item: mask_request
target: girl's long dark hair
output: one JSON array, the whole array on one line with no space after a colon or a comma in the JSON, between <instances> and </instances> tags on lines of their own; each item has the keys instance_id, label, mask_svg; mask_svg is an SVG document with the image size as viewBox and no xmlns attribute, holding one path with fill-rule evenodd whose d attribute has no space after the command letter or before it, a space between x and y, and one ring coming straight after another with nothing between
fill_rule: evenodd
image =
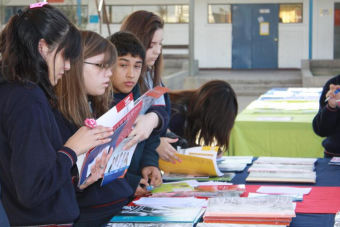
<instances>
[{"instance_id":1,"label":"girl's long dark hair","mask_svg":"<svg viewBox=\"0 0 340 227\"><path fill-rule=\"evenodd\" d=\"M235 92L227 82L219 80L214 80L206 83L196 90L188 90L169 93L171 102L178 104L182 104L187 106L187 112L185 114L187 126L184 130L184 137L188 142L190 146L201 145L211 145L213 144L221 147L227 149L229 144L230 133L236 117L238 109L238 105Z\"/></svg>"},{"instance_id":2,"label":"girl's long dark hair","mask_svg":"<svg viewBox=\"0 0 340 227\"><path fill-rule=\"evenodd\" d=\"M80 55L81 51L80 33L74 25L57 9L49 5L30 9L28 8L11 17L8 23L0 35L1 67L2 76L6 80L12 82L31 82L39 85L44 91L51 102L55 104L56 98L48 74L48 66L38 49L39 40L44 39L51 50L56 48L56 54L62 50L64 58L73 61Z\"/></svg>"}]
</instances>

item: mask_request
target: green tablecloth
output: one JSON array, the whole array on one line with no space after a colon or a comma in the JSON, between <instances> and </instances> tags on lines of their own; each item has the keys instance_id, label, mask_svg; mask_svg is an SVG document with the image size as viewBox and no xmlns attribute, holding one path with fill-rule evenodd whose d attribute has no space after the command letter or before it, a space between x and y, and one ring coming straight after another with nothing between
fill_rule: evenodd
<instances>
[{"instance_id":1,"label":"green tablecloth","mask_svg":"<svg viewBox=\"0 0 340 227\"><path fill-rule=\"evenodd\" d=\"M264 156L302 157L323 157L323 148L321 145L322 138L315 134L312 127L312 121L318 110L318 97L313 100L304 101L298 100L256 100L247 107L243 112L238 115L233 129L231 133L229 149L228 155L241 155ZM301 105L301 109L293 109ZM275 106L271 110L270 106Z\"/></svg>"}]
</instances>

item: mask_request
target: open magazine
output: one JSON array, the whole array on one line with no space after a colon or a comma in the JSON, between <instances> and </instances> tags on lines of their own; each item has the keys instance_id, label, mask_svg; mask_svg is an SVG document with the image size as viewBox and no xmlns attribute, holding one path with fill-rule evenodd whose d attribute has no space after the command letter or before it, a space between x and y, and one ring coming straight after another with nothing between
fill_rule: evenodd
<instances>
[{"instance_id":1,"label":"open magazine","mask_svg":"<svg viewBox=\"0 0 340 227\"><path fill-rule=\"evenodd\" d=\"M160 159L159 164L160 169L166 173L185 174L193 176L222 176L223 174L217 166L216 158L217 156L218 147L202 146L195 147L184 149L178 148L176 154L181 160L181 162L176 162L174 165L172 162L168 162Z\"/></svg>"},{"instance_id":2,"label":"open magazine","mask_svg":"<svg viewBox=\"0 0 340 227\"><path fill-rule=\"evenodd\" d=\"M129 140L128 136L138 115L146 112L156 99L169 90L167 88L158 86L147 92L135 101L134 102L132 93L127 96L116 105L96 120L97 124L107 127L113 127L114 132L109 143L97 146L83 155L78 157L77 165L80 172L78 186L82 185L91 174L91 168L95 163L96 159L101 157L102 152L108 152L113 147L113 153L107 164L102 182L102 186L120 177L124 177L127 170L130 165L133 154L137 144L126 150L122 149Z\"/></svg>"}]
</instances>

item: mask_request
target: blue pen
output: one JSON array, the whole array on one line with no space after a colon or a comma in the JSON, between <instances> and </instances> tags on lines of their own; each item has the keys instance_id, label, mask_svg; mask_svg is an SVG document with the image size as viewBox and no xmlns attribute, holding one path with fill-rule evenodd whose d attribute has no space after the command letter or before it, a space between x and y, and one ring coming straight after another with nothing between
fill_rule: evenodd
<instances>
[{"instance_id":1,"label":"blue pen","mask_svg":"<svg viewBox=\"0 0 340 227\"><path fill-rule=\"evenodd\" d=\"M340 89L336 89L338 90L335 90L334 95L335 95L340 92ZM326 98L325 101L326 103L330 98L330 96Z\"/></svg>"},{"instance_id":2,"label":"blue pen","mask_svg":"<svg viewBox=\"0 0 340 227\"><path fill-rule=\"evenodd\" d=\"M155 188L151 185L147 186L146 185L146 190L149 191L153 190Z\"/></svg>"}]
</instances>

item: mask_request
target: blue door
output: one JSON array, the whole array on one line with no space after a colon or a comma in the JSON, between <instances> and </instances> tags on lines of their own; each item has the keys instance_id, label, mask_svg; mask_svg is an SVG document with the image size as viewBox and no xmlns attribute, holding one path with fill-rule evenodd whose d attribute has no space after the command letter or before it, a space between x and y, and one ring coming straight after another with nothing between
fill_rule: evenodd
<instances>
[{"instance_id":1,"label":"blue door","mask_svg":"<svg viewBox=\"0 0 340 227\"><path fill-rule=\"evenodd\" d=\"M232 68L239 69L272 69L278 67L278 24L279 20L278 11L279 4L236 4L232 6Z\"/></svg>"}]
</instances>

